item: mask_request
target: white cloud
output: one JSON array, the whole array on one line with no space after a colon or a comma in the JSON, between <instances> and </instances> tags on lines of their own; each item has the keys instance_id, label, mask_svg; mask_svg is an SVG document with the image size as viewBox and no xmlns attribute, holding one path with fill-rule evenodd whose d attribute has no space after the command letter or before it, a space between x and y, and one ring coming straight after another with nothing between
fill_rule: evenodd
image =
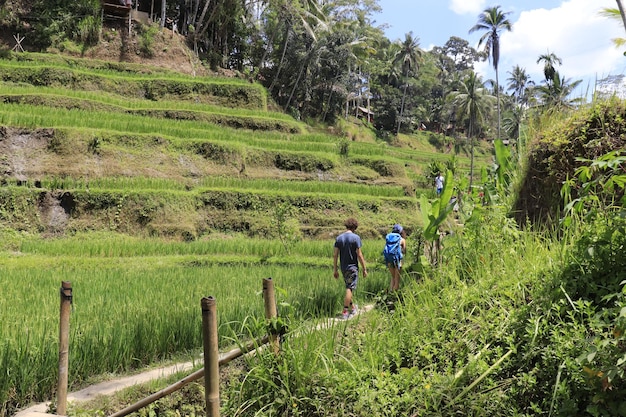
<instances>
[{"instance_id":1,"label":"white cloud","mask_svg":"<svg viewBox=\"0 0 626 417\"><path fill-rule=\"evenodd\" d=\"M511 70L514 65L518 65L526 70L537 83L543 80L542 64L536 62L540 54L553 53L562 59L562 65L556 68L562 76L573 79L586 79L587 83L610 74L622 73L626 62L621 50L615 47L611 39L626 36L620 22L599 15L600 9L607 7L615 8L615 2L611 0L566 0L558 7L551 9L538 9L522 12L510 32L503 33L501 37L501 50L499 67L503 73Z\"/></svg>"},{"instance_id":2,"label":"white cloud","mask_svg":"<svg viewBox=\"0 0 626 417\"><path fill-rule=\"evenodd\" d=\"M469 14L477 14L485 9L486 0L451 0L449 7L453 12L460 15Z\"/></svg>"}]
</instances>

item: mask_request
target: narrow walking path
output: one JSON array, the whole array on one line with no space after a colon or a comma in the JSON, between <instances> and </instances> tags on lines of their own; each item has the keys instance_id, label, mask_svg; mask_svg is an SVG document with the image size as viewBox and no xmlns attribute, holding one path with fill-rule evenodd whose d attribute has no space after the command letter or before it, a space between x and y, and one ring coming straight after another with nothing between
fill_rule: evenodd
<instances>
[{"instance_id":1,"label":"narrow walking path","mask_svg":"<svg viewBox=\"0 0 626 417\"><path fill-rule=\"evenodd\" d=\"M190 370L199 363L200 362L190 362L192 361L155 369L138 374L120 378L96 384L75 392L68 394L68 403L75 402L83 402L91 400L101 395L111 395L116 392L135 385L146 383L159 378L164 378L177 373ZM50 416L53 414L45 414L50 406L50 402L47 402L34 405L15 414L14 417L42 417L42 415Z\"/></svg>"},{"instance_id":2,"label":"narrow walking path","mask_svg":"<svg viewBox=\"0 0 626 417\"><path fill-rule=\"evenodd\" d=\"M153 380L167 377L180 372L190 371L199 364L201 360L194 362L191 361L158 368L137 374L102 382L72 393L68 393L67 403L80 402L84 402L92 400L99 396L103 396L112 395L117 392L136 385L147 383ZM13 417L50 417L56 415L47 413L51 403L49 402L43 402L29 407L16 413ZM317 324L313 330L318 330L331 327L339 322L349 321L360 315L373 309L375 305L371 304L359 308L357 315L347 320L340 318L331 318Z\"/></svg>"}]
</instances>

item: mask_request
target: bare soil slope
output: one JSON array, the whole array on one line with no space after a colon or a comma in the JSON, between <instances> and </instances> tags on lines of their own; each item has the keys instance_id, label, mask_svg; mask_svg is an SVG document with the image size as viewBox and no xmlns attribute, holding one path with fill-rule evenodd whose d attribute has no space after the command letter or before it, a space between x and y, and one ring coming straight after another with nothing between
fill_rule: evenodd
<instances>
[{"instance_id":1,"label":"bare soil slope","mask_svg":"<svg viewBox=\"0 0 626 417\"><path fill-rule=\"evenodd\" d=\"M186 43L185 37L166 28L161 29L152 39L149 48L150 53L145 53L146 47L142 47L142 35L135 24L130 34L127 27L104 25L100 43L79 55L83 57L108 61L126 62L156 66L187 74L202 76L209 73Z\"/></svg>"}]
</instances>

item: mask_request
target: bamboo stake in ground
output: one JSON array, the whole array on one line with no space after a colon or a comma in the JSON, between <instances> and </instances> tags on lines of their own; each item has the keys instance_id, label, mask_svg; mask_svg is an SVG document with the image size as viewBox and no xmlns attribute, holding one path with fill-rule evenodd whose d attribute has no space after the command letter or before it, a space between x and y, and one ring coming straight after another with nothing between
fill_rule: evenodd
<instances>
[{"instance_id":1,"label":"bamboo stake in ground","mask_svg":"<svg viewBox=\"0 0 626 417\"><path fill-rule=\"evenodd\" d=\"M190 383L204 377L205 373L205 369L201 368L175 383L127 407L122 410L110 415L109 417L123 417L144 407L172 393L181 389ZM268 343L269 339L267 335L250 342L244 347L232 349L231 351L224 353L219 361L219 365L226 365L233 360Z\"/></svg>"},{"instance_id":2,"label":"bamboo stake in ground","mask_svg":"<svg viewBox=\"0 0 626 417\"><path fill-rule=\"evenodd\" d=\"M72 287L71 282L63 281L60 291L60 315L59 338L59 367L57 393L57 415L66 415L67 405L68 375L69 349L69 328L70 312L72 300Z\"/></svg>"},{"instance_id":3,"label":"bamboo stake in ground","mask_svg":"<svg viewBox=\"0 0 626 417\"><path fill-rule=\"evenodd\" d=\"M214 297L205 297L201 299L202 313L203 334L204 354L205 384L206 417L220 417L219 384L219 361L218 338L216 307L216 301Z\"/></svg>"},{"instance_id":4,"label":"bamboo stake in ground","mask_svg":"<svg viewBox=\"0 0 626 417\"><path fill-rule=\"evenodd\" d=\"M271 277L263 279L263 293L265 308L265 315L267 320L271 322L277 320L277 311L275 299L274 285ZM278 354L280 350L280 336L277 332L277 328L271 327L269 330L269 336L270 344L275 354Z\"/></svg>"}]
</instances>

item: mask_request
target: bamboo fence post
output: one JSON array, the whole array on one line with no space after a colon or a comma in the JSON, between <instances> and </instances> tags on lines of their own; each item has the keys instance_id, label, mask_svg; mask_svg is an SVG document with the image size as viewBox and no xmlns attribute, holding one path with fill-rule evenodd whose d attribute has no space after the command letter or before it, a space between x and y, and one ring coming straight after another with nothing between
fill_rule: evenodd
<instances>
[{"instance_id":1,"label":"bamboo fence post","mask_svg":"<svg viewBox=\"0 0 626 417\"><path fill-rule=\"evenodd\" d=\"M181 389L190 383L204 377L205 373L205 369L201 368L175 383L109 416L110 417L123 417L144 407L172 393ZM240 348L235 348L230 351L220 355L219 365L226 365L233 360L238 358L269 342L269 337L266 335L262 337L252 341Z\"/></svg>"},{"instance_id":2,"label":"bamboo fence post","mask_svg":"<svg viewBox=\"0 0 626 417\"><path fill-rule=\"evenodd\" d=\"M68 375L69 351L69 328L70 314L72 299L72 284L68 281L62 281L62 285L60 291L60 315L59 338L59 359L57 395L57 415L66 415L67 405Z\"/></svg>"},{"instance_id":3,"label":"bamboo fence post","mask_svg":"<svg viewBox=\"0 0 626 417\"><path fill-rule=\"evenodd\" d=\"M207 417L220 417L219 386L219 357L216 306L216 302L215 297L203 297L201 301L202 313L203 337L204 353L205 389L206 413Z\"/></svg>"},{"instance_id":4,"label":"bamboo fence post","mask_svg":"<svg viewBox=\"0 0 626 417\"><path fill-rule=\"evenodd\" d=\"M268 321L276 320L277 316L277 311L275 299L274 285L271 277L263 279L263 293L265 309L265 316ZM275 354L280 353L280 337L277 333L277 329L273 326L270 326L269 336L270 344Z\"/></svg>"}]
</instances>

